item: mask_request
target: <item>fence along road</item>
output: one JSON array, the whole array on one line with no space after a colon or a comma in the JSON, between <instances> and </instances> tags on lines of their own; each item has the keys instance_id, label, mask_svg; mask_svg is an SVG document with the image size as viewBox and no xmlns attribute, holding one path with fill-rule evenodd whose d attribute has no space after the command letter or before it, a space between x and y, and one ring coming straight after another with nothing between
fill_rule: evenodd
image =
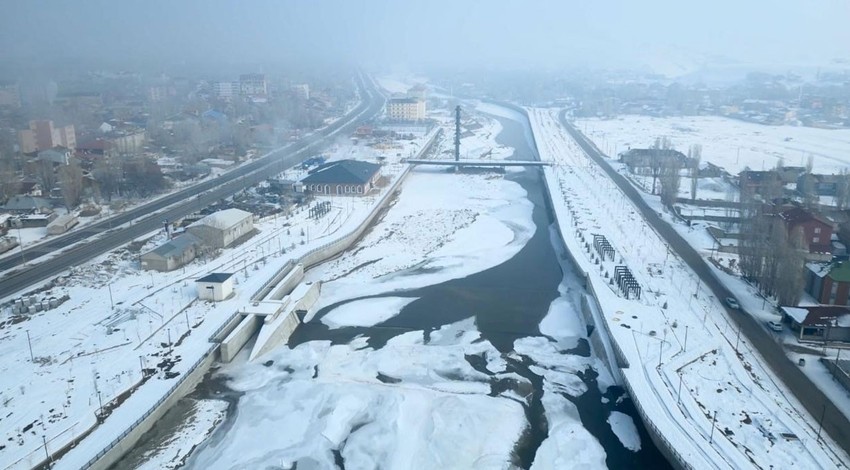
<instances>
[{"instance_id":1,"label":"fence along road","mask_svg":"<svg viewBox=\"0 0 850 470\"><path fill-rule=\"evenodd\" d=\"M370 79L360 76L357 82L364 99L353 111L326 128L297 142L271 152L260 159L213 179L169 195L106 220L25 250L22 255L27 261L58 251L75 243L79 243L54 258L8 273L0 282L0 296L9 295L126 243L158 228L164 220L175 220L197 211L217 201L255 184L297 163L307 151L311 151L339 132L348 132L361 122L372 118L383 108L384 97L378 93ZM0 261L0 271L11 269L23 262L21 255L10 256ZM117 229L110 228L128 223L128 227Z\"/></svg>"},{"instance_id":2,"label":"fence along road","mask_svg":"<svg viewBox=\"0 0 850 470\"><path fill-rule=\"evenodd\" d=\"M811 416L822 421L822 428L846 453L850 454L850 421L831 401L786 355L781 345L775 342L754 317L743 309L739 311L731 311L727 310L729 315L738 325L740 330L761 355L776 375L803 405ZM564 110L559 116L561 123L588 156L600 166L640 211L645 219L666 241L711 290L718 299L734 296L720 281L695 249L691 246L645 202L635 187L621 174L611 167L596 146L566 120Z\"/></svg>"}]
</instances>

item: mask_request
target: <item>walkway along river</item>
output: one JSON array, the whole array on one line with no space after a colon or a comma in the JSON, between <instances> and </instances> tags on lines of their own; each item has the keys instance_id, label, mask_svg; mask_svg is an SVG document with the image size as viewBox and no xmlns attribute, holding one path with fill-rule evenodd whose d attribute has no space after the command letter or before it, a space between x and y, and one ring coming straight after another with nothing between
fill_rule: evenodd
<instances>
[{"instance_id":1,"label":"walkway along river","mask_svg":"<svg viewBox=\"0 0 850 470\"><path fill-rule=\"evenodd\" d=\"M558 253L565 249L550 227L552 219L538 169L529 169L504 176L522 186L533 205L532 219L536 228L530 239L515 256L496 266L468 276L424 287L348 300L322 308L310 322L301 325L289 342L289 347L299 349L310 342L325 341L340 345L362 340L377 353L406 333L423 330L426 345L431 335L445 332L445 325L460 324L472 317L482 340L492 344L506 364L506 371L523 379L507 380L493 373L484 355L469 354L462 356L473 369L491 378L489 397L504 396L503 391L526 397L522 404L527 426L521 437L509 451L513 463L522 468L530 468L551 428L544 406L544 378L533 358L515 351L515 341L521 338L542 336L539 327L554 301L563 295L571 307L561 312L579 317L578 299L583 290L579 279ZM582 393L557 392L575 405L582 425L604 449L604 462L610 468L670 468L649 438L630 401L618 386L600 387L597 383L598 372L589 367L575 373L587 390ZM157 426L147 439L115 467L126 468L141 464L148 452L170 439L176 421L183 419L195 400L208 398L227 399L230 404L226 418L186 462L189 468L233 468L238 459L226 442L252 430L239 420L244 400L255 391L237 392L228 391L227 380L219 376L205 381L193 395L183 400L170 415L177 418ZM374 326L331 329L320 319L347 302L389 298L416 299L406 303L397 315ZM531 159L530 132L523 116L504 110L503 117L498 118L503 128L496 142L515 148L514 159ZM641 448L636 451L626 448L609 422L613 411L633 418ZM273 449L266 449L261 459L248 461L252 467L286 467L297 463L298 468L325 468L320 459L306 458L294 462L286 460ZM566 362L575 357L594 360L594 353L584 337L573 340L574 348L558 351ZM277 402L267 402L268 412L257 417L256 399L251 412L257 420L270 419ZM348 430L340 448L360 429L366 429L370 422L362 422ZM282 363L274 365L282 368L280 384L288 383L292 369ZM339 450L332 450L334 463L343 469L347 461ZM332 434L326 426L309 439L323 440ZM249 441L251 447L262 448L267 440L258 435ZM391 385L403 381L378 374L378 378ZM571 463L572 455L561 455L562 462ZM274 400L286 401L288 396L282 392ZM293 425L285 419L279 425L283 427ZM314 377L322 375L317 365ZM311 427L305 427L305 433L315 432ZM391 441L394 436L388 434L384 439Z\"/></svg>"}]
</instances>

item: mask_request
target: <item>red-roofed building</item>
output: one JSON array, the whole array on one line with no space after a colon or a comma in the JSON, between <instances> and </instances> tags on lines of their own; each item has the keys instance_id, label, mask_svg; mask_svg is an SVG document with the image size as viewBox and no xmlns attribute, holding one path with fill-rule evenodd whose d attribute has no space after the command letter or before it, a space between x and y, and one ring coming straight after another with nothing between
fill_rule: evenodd
<instances>
[{"instance_id":1,"label":"red-roofed building","mask_svg":"<svg viewBox=\"0 0 850 470\"><path fill-rule=\"evenodd\" d=\"M806 248L811 253L831 253L831 239L833 232L833 226L831 222L817 215L798 207L794 207L780 212L779 215L786 227L789 237L801 246Z\"/></svg>"}]
</instances>

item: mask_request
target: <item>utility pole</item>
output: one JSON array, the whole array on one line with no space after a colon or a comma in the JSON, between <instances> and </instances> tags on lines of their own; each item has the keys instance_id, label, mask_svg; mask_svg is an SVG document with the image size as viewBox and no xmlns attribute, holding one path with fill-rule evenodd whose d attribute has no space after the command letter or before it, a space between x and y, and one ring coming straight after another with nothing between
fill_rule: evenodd
<instances>
[{"instance_id":1,"label":"utility pole","mask_svg":"<svg viewBox=\"0 0 850 470\"><path fill-rule=\"evenodd\" d=\"M740 337L740 327L739 325L737 332L736 344L735 348L736 354L739 354L738 349Z\"/></svg>"},{"instance_id":2,"label":"utility pole","mask_svg":"<svg viewBox=\"0 0 850 470\"><path fill-rule=\"evenodd\" d=\"M455 162L459 161L459 157L460 153L459 151L460 145L460 132L461 120L460 116L461 108L458 104L455 109L455 137L454 141L455 149ZM459 168L457 165L454 170L457 172Z\"/></svg>"},{"instance_id":3,"label":"utility pole","mask_svg":"<svg viewBox=\"0 0 850 470\"><path fill-rule=\"evenodd\" d=\"M32 348L30 335L28 330L25 330L28 342L29 350L31 357L31 362L34 362L34 356Z\"/></svg>"},{"instance_id":4,"label":"utility pole","mask_svg":"<svg viewBox=\"0 0 850 470\"><path fill-rule=\"evenodd\" d=\"M680 378L678 390L677 395L677 404L681 404L681 398L680 400L683 377L680 371Z\"/></svg>"},{"instance_id":5,"label":"utility pole","mask_svg":"<svg viewBox=\"0 0 850 470\"><path fill-rule=\"evenodd\" d=\"M662 364L663 345L663 341L660 341L659 343L660 347L659 356L659 362L658 367L660 368Z\"/></svg>"},{"instance_id":6,"label":"utility pole","mask_svg":"<svg viewBox=\"0 0 850 470\"><path fill-rule=\"evenodd\" d=\"M114 304L113 297L111 289L111 281L108 285L108 290L110 299L111 309L114 310Z\"/></svg>"},{"instance_id":7,"label":"utility pole","mask_svg":"<svg viewBox=\"0 0 850 470\"><path fill-rule=\"evenodd\" d=\"M710 444L714 443L713 442L713 434L715 426L716 420L717 411L714 411L710 436Z\"/></svg>"},{"instance_id":8,"label":"utility pole","mask_svg":"<svg viewBox=\"0 0 850 470\"><path fill-rule=\"evenodd\" d=\"M821 433L823 420L825 416L826 406L825 402L822 409L822 413L819 421L819 425L816 442L819 442Z\"/></svg>"}]
</instances>

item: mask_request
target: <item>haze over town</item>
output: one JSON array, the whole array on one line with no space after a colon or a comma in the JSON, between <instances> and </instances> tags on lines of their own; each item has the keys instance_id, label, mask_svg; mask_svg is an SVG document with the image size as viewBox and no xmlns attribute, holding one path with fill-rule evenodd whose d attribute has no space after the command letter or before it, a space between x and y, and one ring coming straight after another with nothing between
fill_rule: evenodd
<instances>
[{"instance_id":1,"label":"haze over town","mask_svg":"<svg viewBox=\"0 0 850 470\"><path fill-rule=\"evenodd\" d=\"M842 0L714 2L604 0L599 2L304 1L64 2L40 0L5 4L0 24L0 362L0 466L13 469L460 468L846 468L850 459L850 32L850 3Z\"/></svg>"}]
</instances>

